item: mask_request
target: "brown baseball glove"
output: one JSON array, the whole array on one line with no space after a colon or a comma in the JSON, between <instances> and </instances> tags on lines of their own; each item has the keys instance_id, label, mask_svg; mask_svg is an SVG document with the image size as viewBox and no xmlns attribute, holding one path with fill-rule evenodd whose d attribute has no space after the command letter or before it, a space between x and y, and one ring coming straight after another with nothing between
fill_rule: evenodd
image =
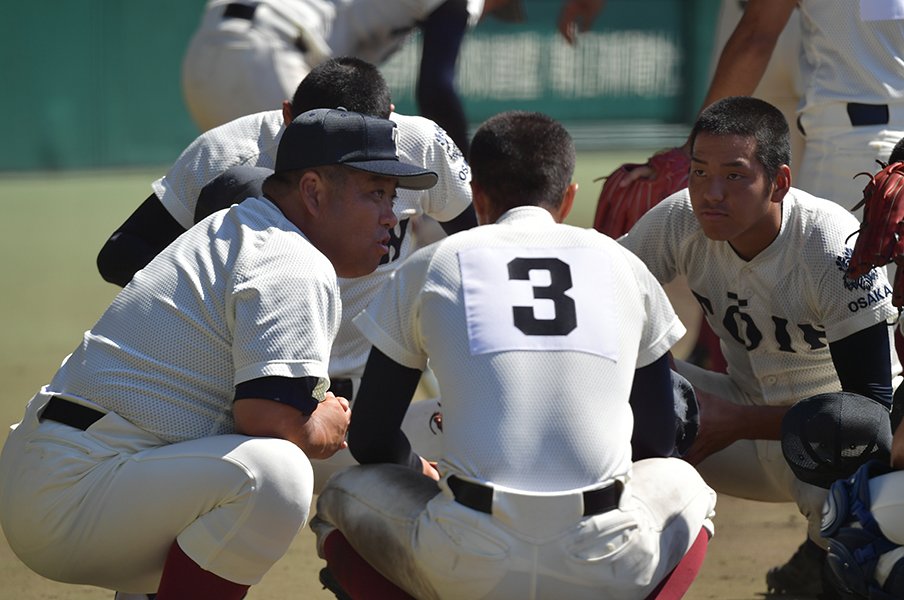
<instances>
[{"instance_id":1,"label":"brown baseball glove","mask_svg":"<svg viewBox=\"0 0 904 600\"><path fill-rule=\"evenodd\" d=\"M611 237L616 238L629 231L636 221L652 207L668 196L686 186L690 164L689 157L678 147L654 154L645 164L625 163L606 177L599 198L593 225L595 229ZM644 166L649 167L654 173L649 177L639 177L622 188L621 185L629 173L635 169Z\"/></svg>"},{"instance_id":2,"label":"brown baseball glove","mask_svg":"<svg viewBox=\"0 0 904 600\"><path fill-rule=\"evenodd\" d=\"M904 162L897 162L886 166L880 162L881 170L870 178L863 191L863 199L851 210L856 210L863 206L863 216L859 233L847 270L848 277L855 279L869 272L872 268L879 267L895 262L898 266L893 285L893 304L897 307L904 307Z\"/></svg>"}]
</instances>

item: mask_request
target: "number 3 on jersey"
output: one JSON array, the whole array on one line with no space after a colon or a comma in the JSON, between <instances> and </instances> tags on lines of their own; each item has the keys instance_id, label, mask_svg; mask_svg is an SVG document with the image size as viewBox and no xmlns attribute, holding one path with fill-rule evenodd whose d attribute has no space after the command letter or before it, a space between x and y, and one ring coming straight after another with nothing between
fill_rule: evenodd
<instances>
[{"instance_id":1,"label":"number 3 on jersey","mask_svg":"<svg viewBox=\"0 0 904 600\"><path fill-rule=\"evenodd\" d=\"M613 297L607 255L592 248L479 248L463 250L459 253L471 354L508 351L580 351L615 359L617 355L616 324L612 316Z\"/></svg>"}]
</instances>

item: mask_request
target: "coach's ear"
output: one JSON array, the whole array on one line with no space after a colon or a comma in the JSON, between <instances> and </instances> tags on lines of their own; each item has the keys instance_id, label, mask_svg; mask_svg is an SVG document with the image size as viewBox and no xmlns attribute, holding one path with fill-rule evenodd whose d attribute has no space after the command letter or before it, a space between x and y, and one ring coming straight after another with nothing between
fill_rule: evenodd
<instances>
[{"instance_id":1,"label":"coach's ear","mask_svg":"<svg viewBox=\"0 0 904 600\"><path fill-rule=\"evenodd\" d=\"M319 214L325 197L323 180L319 172L312 170L307 170L301 177L298 183L301 205L308 214L315 215Z\"/></svg>"}]
</instances>

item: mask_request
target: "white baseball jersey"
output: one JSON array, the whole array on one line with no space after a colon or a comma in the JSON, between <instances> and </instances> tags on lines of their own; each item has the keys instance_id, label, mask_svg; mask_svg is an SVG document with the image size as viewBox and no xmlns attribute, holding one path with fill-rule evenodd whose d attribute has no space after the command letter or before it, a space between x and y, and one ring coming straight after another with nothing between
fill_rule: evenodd
<instances>
[{"instance_id":1,"label":"white baseball jersey","mask_svg":"<svg viewBox=\"0 0 904 600\"><path fill-rule=\"evenodd\" d=\"M390 117L398 126L397 144L401 161L421 165L437 173L439 177L437 185L426 191L399 189L394 211L400 222L392 232L390 252L374 273L356 279L339 279L345 316L336 338L330 369L332 377L360 377L369 351L349 320L366 306L376 290L401 260L413 253L414 243L409 232L411 216L425 214L439 221L449 221L471 204L470 170L460 150L439 126L429 119L393 113ZM152 184L155 193L167 209L180 224L188 229L192 224L198 196L204 185L230 167L241 165L273 168L279 140L285 128L281 111L277 110L242 117L203 134L187 147L166 175Z\"/></svg>"},{"instance_id":2,"label":"white baseball jersey","mask_svg":"<svg viewBox=\"0 0 904 600\"><path fill-rule=\"evenodd\" d=\"M442 389L444 450L439 469L521 490L542 492L583 488L629 472L633 418L628 399L635 371L663 356L685 332L662 289L642 263L609 238L592 231L555 223L548 212L535 206L511 209L496 222L451 236L416 253L400 267L355 324L370 341L392 359L408 367L423 369L428 357Z\"/></svg>"},{"instance_id":3,"label":"white baseball jersey","mask_svg":"<svg viewBox=\"0 0 904 600\"><path fill-rule=\"evenodd\" d=\"M782 202L782 226L774 242L749 262L738 257L728 243L707 239L693 213L687 188L669 197L649 211L619 242L639 256L662 283L684 274L712 329L719 337L731 379L754 401L769 405L787 405L815 394L842 389L827 344L897 316L897 311L891 304L891 291L884 268L874 270L854 282L844 276L860 224L855 218L839 206L792 187ZM896 357L892 354L894 376L901 372Z\"/></svg>"},{"instance_id":4,"label":"white baseball jersey","mask_svg":"<svg viewBox=\"0 0 904 600\"><path fill-rule=\"evenodd\" d=\"M49 386L50 391L82 397L115 412L137 426L170 443L234 432L232 406L235 384L265 376L316 377L321 380L313 395L321 401L329 384L327 368L331 345L342 313L334 267L269 200L250 199L240 205L215 213L175 240L126 286L57 372Z\"/></svg>"}]
</instances>

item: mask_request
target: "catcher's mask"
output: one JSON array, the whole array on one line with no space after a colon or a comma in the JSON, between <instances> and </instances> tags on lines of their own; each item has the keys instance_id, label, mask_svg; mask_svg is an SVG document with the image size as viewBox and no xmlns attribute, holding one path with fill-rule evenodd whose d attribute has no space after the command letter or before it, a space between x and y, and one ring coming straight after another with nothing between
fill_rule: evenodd
<instances>
[{"instance_id":1,"label":"catcher's mask","mask_svg":"<svg viewBox=\"0 0 904 600\"><path fill-rule=\"evenodd\" d=\"M821 394L802 400L790 408L782 421L781 444L784 457L797 478L805 482L827 489L837 480L849 477L863 464L872 459L889 462L892 437L889 409L881 403L855 393L843 392Z\"/></svg>"}]
</instances>

